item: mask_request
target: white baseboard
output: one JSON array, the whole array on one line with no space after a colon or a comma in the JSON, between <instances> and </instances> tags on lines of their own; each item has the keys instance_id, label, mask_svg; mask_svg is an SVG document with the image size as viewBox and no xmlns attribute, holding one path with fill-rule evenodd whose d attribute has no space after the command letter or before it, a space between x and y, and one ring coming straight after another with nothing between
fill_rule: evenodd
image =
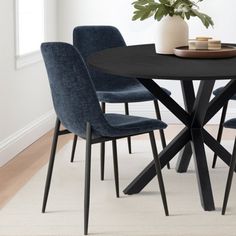
<instances>
[{"instance_id":1,"label":"white baseboard","mask_svg":"<svg viewBox=\"0 0 236 236\"><path fill-rule=\"evenodd\" d=\"M54 111L50 111L37 119L30 123L26 126L13 134L4 140L0 142L0 167L2 166L12 159L19 153L38 139L46 133L51 129L52 129L55 123L55 119L56 117Z\"/></svg>"}]
</instances>

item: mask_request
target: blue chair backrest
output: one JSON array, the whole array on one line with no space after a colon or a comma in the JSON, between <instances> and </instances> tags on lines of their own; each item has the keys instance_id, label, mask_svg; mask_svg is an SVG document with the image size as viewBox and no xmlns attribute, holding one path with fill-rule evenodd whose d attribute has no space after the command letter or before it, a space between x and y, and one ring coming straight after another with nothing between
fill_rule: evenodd
<instances>
[{"instance_id":1,"label":"blue chair backrest","mask_svg":"<svg viewBox=\"0 0 236 236\"><path fill-rule=\"evenodd\" d=\"M73 34L73 44L80 52L86 62L88 56L96 52L106 49L110 48L126 46L126 44L119 30L112 26L79 26L74 29ZM129 86L133 84L137 84L137 80L133 79L133 80L126 78L118 76L110 75L103 73L93 68L88 65L88 68L90 73L96 89L100 91L113 90Z\"/></svg>"},{"instance_id":2,"label":"blue chair backrest","mask_svg":"<svg viewBox=\"0 0 236 236\"><path fill-rule=\"evenodd\" d=\"M101 110L92 81L86 66L78 50L76 50L71 44L55 42L57 43L44 43L41 45L41 49L48 75L55 111L62 124L70 131L84 138L86 133L86 123L89 121L92 127L94 136L102 136L105 130L110 128Z\"/></svg>"}]
</instances>

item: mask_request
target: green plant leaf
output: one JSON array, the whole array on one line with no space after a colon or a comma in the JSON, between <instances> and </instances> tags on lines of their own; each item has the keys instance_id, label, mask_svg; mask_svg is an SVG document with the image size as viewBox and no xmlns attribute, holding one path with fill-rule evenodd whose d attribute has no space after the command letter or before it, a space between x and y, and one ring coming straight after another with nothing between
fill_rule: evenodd
<instances>
[{"instance_id":1,"label":"green plant leaf","mask_svg":"<svg viewBox=\"0 0 236 236\"><path fill-rule=\"evenodd\" d=\"M140 5L144 5L148 3L147 0L136 0L138 1L135 1L131 4L135 5L136 4Z\"/></svg>"},{"instance_id":2,"label":"green plant leaf","mask_svg":"<svg viewBox=\"0 0 236 236\"><path fill-rule=\"evenodd\" d=\"M169 15L171 16L176 15L188 20L192 17L198 17L206 28L207 28L214 25L214 23L211 17L205 14L198 11L199 7L198 8L198 3L204 1L202 0L178 0L174 1L170 0L159 0L158 2L155 0L137 0L132 3L134 6L135 11L133 12L133 16L132 20L144 20L154 15L154 18L158 21L160 21L164 16Z\"/></svg>"},{"instance_id":3,"label":"green plant leaf","mask_svg":"<svg viewBox=\"0 0 236 236\"><path fill-rule=\"evenodd\" d=\"M134 8L141 11L144 10L145 7L141 5L136 4L135 3Z\"/></svg>"},{"instance_id":4,"label":"green plant leaf","mask_svg":"<svg viewBox=\"0 0 236 236\"><path fill-rule=\"evenodd\" d=\"M191 13L187 12L185 14L186 19L189 20L191 15L189 14Z\"/></svg>"},{"instance_id":5,"label":"green plant leaf","mask_svg":"<svg viewBox=\"0 0 236 236\"><path fill-rule=\"evenodd\" d=\"M159 0L159 2L165 5L170 5L170 2L167 0Z\"/></svg>"},{"instance_id":6,"label":"green plant leaf","mask_svg":"<svg viewBox=\"0 0 236 236\"><path fill-rule=\"evenodd\" d=\"M160 5L154 16L157 21L160 21L163 17L163 16L167 15L167 13L164 6L162 5Z\"/></svg>"},{"instance_id":7,"label":"green plant leaf","mask_svg":"<svg viewBox=\"0 0 236 236\"><path fill-rule=\"evenodd\" d=\"M198 11L199 10L194 9L190 10L194 13L192 14L196 14L194 15L197 16L202 22L205 27L207 28L211 25L212 27L214 24L211 18L212 17L210 17L207 15Z\"/></svg>"},{"instance_id":8,"label":"green plant leaf","mask_svg":"<svg viewBox=\"0 0 236 236\"><path fill-rule=\"evenodd\" d=\"M152 9L148 7L146 7L145 10L144 10L142 15L140 19L141 21L147 19L145 18L149 18L152 14L153 16L152 11Z\"/></svg>"}]
</instances>

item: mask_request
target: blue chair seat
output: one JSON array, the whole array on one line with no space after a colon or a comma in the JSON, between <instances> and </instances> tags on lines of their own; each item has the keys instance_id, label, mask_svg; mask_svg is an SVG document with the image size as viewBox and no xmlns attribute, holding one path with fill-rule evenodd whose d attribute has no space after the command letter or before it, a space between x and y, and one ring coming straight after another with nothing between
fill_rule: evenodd
<instances>
[{"instance_id":1,"label":"blue chair seat","mask_svg":"<svg viewBox=\"0 0 236 236\"><path fill-rule=\"evenodd\" d=\"M96 91L99 101L109 103L120 103L141 102L155 100L155 98L142 84L138 83L135 85L133 84L124 88L120 88L116 89L117 88L112 88L112 90L100 91ZM169 95L171 95L171 92L164 88L161 88Z\"/></svg>"},{"instance_id":2,"label":"blue chair seat","mask_svg":"<svg viewBox=\"0 0 236 236\"><path fill-rule=\"evenodd\" d=\"M130 135L136 134L139 133L145 133L158 129L164 129L168 126L163 122L159 120L147 118L134 116L129 116L120 114L106 113L108 114L104 114L105 118L110 126L112 126L112 128L113 132L111 134L107 134L108 136L115 137Z\"/></svg>"},{"instance_id":3,"label":"blue chair seat","mask_svg":"<svg viewBox=\"0 0 236 236\"><path fill-rule=\"evenodd\" d=\"M225 122L224 125L225 128L229 128L236 129L236 118L232 119L231 119Z\"/></svg>"},{"instance_id":4,"label":"blue chair seat","mask_svg":"<svg viewBox=\"0 0 236 236\"><path fill-rule=\"evenodd\" d=\"M225 87L221 87L219 89L218 87L215 91L214 89L213 93L216 97L217 96L221 93L224 88ZM231 99L232 100L236 100L236 95L235 93Z\"/></svg>"}]
</instances>

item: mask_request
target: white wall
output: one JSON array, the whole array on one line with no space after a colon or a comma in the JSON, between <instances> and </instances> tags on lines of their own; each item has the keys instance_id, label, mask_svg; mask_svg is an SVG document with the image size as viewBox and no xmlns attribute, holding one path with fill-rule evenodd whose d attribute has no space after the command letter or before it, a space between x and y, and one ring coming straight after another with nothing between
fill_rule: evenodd
<instances>
[{"instance_id":1,"label":"white wall","mask_svg":"<svg viewBox=\"0 0 236 236\"><path fill-rule=\"evenodd\" d=\"M72 43L72 33L74 26L79 24L79 19L78 14L81 14L81 8L86 0L85 1L77 0L58 0L58 36L61 41L64 41Z\"/></svg>"},{"instance_id":2,"label":"white wall","mask_svg":"<svg viewBox=\"0 0 236 236\"><path fill-rule=\"evenodd\" d=\"M131 4L133 0L69 0L59 0L59 13L60 23L59 32L60 40L70 42L72 42L72 31L75 26L80 25L113 25L119 28L123 35L128 45L154 42L155 33L155 29L157 22L152 19L146 20L142 22L131 20L132 16L133 8ZM221 39L225 42L236 42L236 28L234 25L236 18L235 12L236 4L236 0L227 0L227 5L225 0L206 0L201 3L201 10L210 15L213 19L215 23L214 29L205 29L199 20L195 19L189 21L190 38L200 35L211 35L217 38ZM182 96L179 82L159 81L159 84L168 88L173 92L172 96L182 104ZM131 107L133 113L154 115L152 104L132 104ZM178 122L166 109L162 107L163 118L167 121L174 123ZM123 107L117 105L109 106L110 111L123 111ZM236 104L232 105L228 112L229 116L236 115ZM216 87L226 82L216 82ZM217 118L212 122L217 122Z\"/></svg>"},{"instance_id":3,"label":"white wall","mask_svg":"<svg viewBox=\"0 0 236 236\"><path fill-rule=\"evenodd\" d=\"M14 27L15 23L14 18L14 0L0 0L0 27L1 31L0 36L0 166L5 163L30 144L50 129L54 123L54 116L45 69L42 61L18 70L15 69L15 35ZM46 26L47 38L49 40L56 40L57 36L57 0L46 0L47 8L46 16L47 22Z\"/></svg>"}]
</instances>

